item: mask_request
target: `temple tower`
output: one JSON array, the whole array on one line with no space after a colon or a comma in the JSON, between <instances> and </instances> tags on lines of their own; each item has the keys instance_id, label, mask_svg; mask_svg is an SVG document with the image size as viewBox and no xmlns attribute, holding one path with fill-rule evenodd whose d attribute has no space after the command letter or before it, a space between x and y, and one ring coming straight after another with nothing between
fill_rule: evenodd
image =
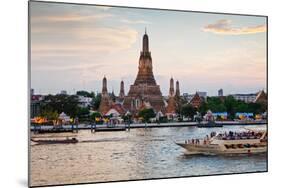
<instances>
[{"instance_id":1,"label":"temple tower","mask_svg":"<svg viewBox=\"0 0 281 188\"><path fill-rule=\"evenodd\" d=\"M166 113L168 116L172 115L176 113L176 102L174 90L174 81L172 77L170 80L169 96L168 101L167 100L168 104L166 108Z\"/></svg>"},{"instance_id":2,"label":"temple tower","mask_svg":"<svg viewBox=\"0 0 281 188\"><path fill-rule=\"evenodd\" d=\"M107 90L107 80L105 76L104 77L102 81L102 96L99 108L99 112L103 115L106 113L107 113L111 106L112 101L111 100Z\"/></svg>"},{"instance_id":3,"label":"temple tower","mask_svg":"<svg viewBox=\"0 0 281 188\"><path fill-rule=\"evenodd\" d=\"M105 76L104 77L102 83L102 95L108 95L107 86L107 80Z\"/></svg>"},{"instance_id":4,"label":"temple tower","mask_svg":"<svg viewBox=\"0 0 281 188\"><path fill-rule=\"evenodd\" d=\"M120 89L119 98L124 98L125 97L124 84L123 79L120 84Z\"/></svg>"},{"instance_id":5,"label":"temple tower","mask_svg":"<svg viewBox=\"0 0 281 188\"><path fill-rule=\"evenodd\" d=\"M172 77L170 80L170 87L169 92L169 96L174 96L174 81Z\"/></svg>"},{"instance_id":6,"label":"temple tower","mask_svg":"<svg viewBox=\"0 0 281 188\"><path fill-rule=\"evenodd\" d=\"M179 81L177 79L176 84L176 91L175 95L179 97L180 95Z\"/></svg>"},{"instance_id":7,"label":"temple tower","mask_svg":"<svg viewBox=\"0 0 281 188\"><path fill-rule=\"evenodd\" d=\"M164 103L161 91L160 90L160 86L156 84L156 82L153 74L153 70L151 53L149 50L149 38L146 32L146 30L144 36L143 34L142 46L142 50L140 53L138 69L138 73L135 81L133 85L131 85L128 94L129 95L125 97L124 104L125 109L126 109L134 113L134 112L138 112L143 104L147 104L146 105L151 107L157 111L165 110L164 109Z\"/></svg>"}]
</instances>

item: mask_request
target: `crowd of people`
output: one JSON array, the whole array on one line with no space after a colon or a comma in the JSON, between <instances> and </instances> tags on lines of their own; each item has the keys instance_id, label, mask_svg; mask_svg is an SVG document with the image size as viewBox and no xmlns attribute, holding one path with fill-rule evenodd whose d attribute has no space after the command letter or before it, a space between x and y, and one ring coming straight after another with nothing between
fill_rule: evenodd
<instances>
[{"instance_id":1,"label":"crowd of people","mask_svg":"<svg viewBox=\"0 0 281 188\"><path fill-rule=\"evenodd\" d=\"M216 139L227 140L232 140L249 139L259 139L262 137L263 133L261 132L248 131L246 132L241 132L227 131L229 132L221 133L217 134L216 132L211 132L210 135L206 135L204 139L203 140L195 139L190 139L184 142L190 144L196 144L194 145L201 144L207 144L211 141L209 140L215 136L218 138Z\"/></svg>"},{"instance_id":2,"label":"crowd of people","mask_svg":"<svg viewBox=\"0 0 281 188\"><path fill-rule=\"evenodd\" d=\"M243 132L238 132L228 131L230 132L226 132L222 134L218 134L217 137L218 139L227 140L232 140L249 139L259 139L262 135L264 133L251 131Z\"/></svg>"}]
</instances>

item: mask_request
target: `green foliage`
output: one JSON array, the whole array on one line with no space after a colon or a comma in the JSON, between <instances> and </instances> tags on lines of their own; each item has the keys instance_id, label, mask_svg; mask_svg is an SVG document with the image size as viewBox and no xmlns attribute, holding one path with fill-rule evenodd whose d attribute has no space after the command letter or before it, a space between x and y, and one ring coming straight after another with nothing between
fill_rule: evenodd
<instances>
[{"instance_id":1,"label":"green foliage","mask_svg":"<svg viewBox=\"0 0 281 188\"><path fill-rule=\"evenodd\" d=\"M193 117L196 113L196 109L190 104L186 104L184 105L183 105L181 110L182 114L183 115L192 119L193 119Z\"/></svg>"},{"instance_id":2,"label":"green foliage","mask_svg":"<svg viewBox=\"0 0 281 188\"><path fill-rule=\"evenodd\" d=\"M148 122L150 118L154 118L156 115L153 109L149 108L150 109L145 109L141 110L138 114L140 118L141 116L143 118L145 122Z\"/></svg>"},{"instance_id":3,"label":"green foliage","mask_svg":"<svg viewBox=\"0 0 281 188\"><path fill-rule=\"evenodd\" d=\"M244 112L258 114L262 114L262 113L267 111L267 104L259 103L247 103L243 101L236 100L233 96L226 96L225 98L213 97L207 97L207 101L202 103L198 110L202 116L209 110L213 112L227 112L228 114L228 118L233 119L235 118L235 113L240 112ZM180 114L191 118L195 115L196 109L194 109L190 104L186 104L181 107Z\"/></svg>"},{"instance_id":4,"label":"green foliage","mask_svg":"<svg viewBox=\"0 0 281 188\"><path fill-rule=\"evenodd\" d=\"M42 111L48 110L54 112L55 111L60 114L62 112L66 113L68 115L73 118L77 116L78 108L79 110L78 103L79 105L78 98L76 95L66 95L61 94L57 95L49 95L45 97L42 103L42 107L41 105Z\"/></svg>"},{"instance_id":5,"label":"green foliage","mask_svg":"<svg viewBox=\"0 0 281 188\"><path fill-rule=\"evenodd\" d=\"M208 97L207 100L207 107L204 109L206 110L205 113L207 110L211 110L213 112L225 112L226 110L226 108L223 102L220 98L216 97Z\"/></svg>"},{"instance_id":6,"label":"green foliage","mask_svg":"<svg viewBox=\"0 0 281 188\"><path fill-rule=\"evenodd\" d=\"M93 98L92 105L95 110L98 110L100 105L101 99L101 93L99 93Z\"/></svg>"},{"instance_id":7,"label":"green foliage","mask_svg":"<svg viewBox=\"0 0 281 188\"><path fill-rule=\"evenodd\" d=\"M77 95L86 97L95 98L95 94L96 93L92 92L91 93L86 91L80 90L82 91L77 91L76 94Z\"/></svg>"},{"instance_id":8,"label":"green foliage","mask_svg":"<svg viewBox=\"0 0 281 188\"><path fill-rule=\"evenodd\" d=\"M209 107L208 104L204 101L203 101L200 106L198 110L200 113L200 114L205 115L207 111L208 109L209 111Z\"/></svg>"},{"instance_id":9,"label":"green foliage","mask_svg":"<svg viewBox=\"0 0 281 188\"><path fill-rule=\"evenodd\" d=\"M53 111L49 109L46 109L39 115L46 118L49 120L57 120L59 116L60 115L56 112L58 111Z\"/></svg>"},{"instance_id":10,"label":"green foliage","mask_svg":"<svg viewBox=\"0 0 281 188\"><path fill-rule=\"evenodd\" d=\"M96 118L101 118L102 116L99 112L95 112L90 115L90 120L96 123L97 124L103 124L103 120L101 119L100 121L96 122Z\"/></svg>"},{"instance_id":11,"label":"green foliage","mask_svg":"<svg viewBox=\"0 0 281 188\"><path fill-rule=\"evenodd\" d=\"M78 110L77 115L79 119L83 118L87 118L90 112L88 108L78 108Z\"/></svg>"},{"instance_id":12,"label":"green foliage","mask_svg":"<svg viewBox=\"0 0 281 188\"><path fill-rule=\"evenodd\" d=\"M102 117L102 116L99 112L95 112L91 114L90 118L91 118L94 122L97 117Z\"/></svg>"}]
</instances>

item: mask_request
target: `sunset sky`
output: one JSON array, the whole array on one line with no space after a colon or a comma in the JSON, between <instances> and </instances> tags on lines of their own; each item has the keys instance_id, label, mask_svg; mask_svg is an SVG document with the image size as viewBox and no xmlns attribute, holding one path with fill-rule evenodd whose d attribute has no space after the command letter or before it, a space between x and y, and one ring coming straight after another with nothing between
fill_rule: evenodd
<instances>
[{"instance_id":1,"label":"sunset sky","mask_svg":"<svg viewBox=\"0 0 281 188\"><path fill-rule=\"evenodd\" d=\"M146 26L149 38L151 55L152 55L154 76L161 89L163 95L167 95L169 86L169 80L171 76L180 82L181 93L187 93L191 94L197 91L206 91L210 95L217 95L217 90L223 88L224 94L245 93L252 93L266 88L266 18L262 17L186 12L123 8L114 8L99 6L91 6L66 4L31 2L30 10L31 42L31 87L35 89L35 93L48 94L55 94L65 89L68 93L73 93L79 90L96 91L101 91L101 84L103 76L107 76L109 92L114 90L115 94L119 94L120 81L123 80L125 84L125 92L129 91L129 86L134 82L138 69L138 62L143 34Z\"/></svg>"}]
</instances>

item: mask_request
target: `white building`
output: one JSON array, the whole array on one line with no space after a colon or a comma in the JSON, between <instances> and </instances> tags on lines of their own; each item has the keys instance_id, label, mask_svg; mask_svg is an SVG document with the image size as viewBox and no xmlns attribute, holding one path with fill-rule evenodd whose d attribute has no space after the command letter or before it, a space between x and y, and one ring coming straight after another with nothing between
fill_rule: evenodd
<instances>
[{"instance_id":1,"label":"white building","mask_svg":"<svg viewBox=\"0 0 281 188\"><path fill-rule=\"evenodd\" d=\"M257 94L253 93L251 94L233 94L232 96L237 100L243 101L247 103L250 103L255 101Z\"/></svg>"},{"instance_id":2,"label":"white building","mask_svg":"<svg viewBox=\"0 0 281 188\"><path fill-rule=\"evenodd\" d=\"M92 99L91 97L78 96L79 104L80 107L84 107L85 108L91 105Z\"/></svg>"}]
</instances>

